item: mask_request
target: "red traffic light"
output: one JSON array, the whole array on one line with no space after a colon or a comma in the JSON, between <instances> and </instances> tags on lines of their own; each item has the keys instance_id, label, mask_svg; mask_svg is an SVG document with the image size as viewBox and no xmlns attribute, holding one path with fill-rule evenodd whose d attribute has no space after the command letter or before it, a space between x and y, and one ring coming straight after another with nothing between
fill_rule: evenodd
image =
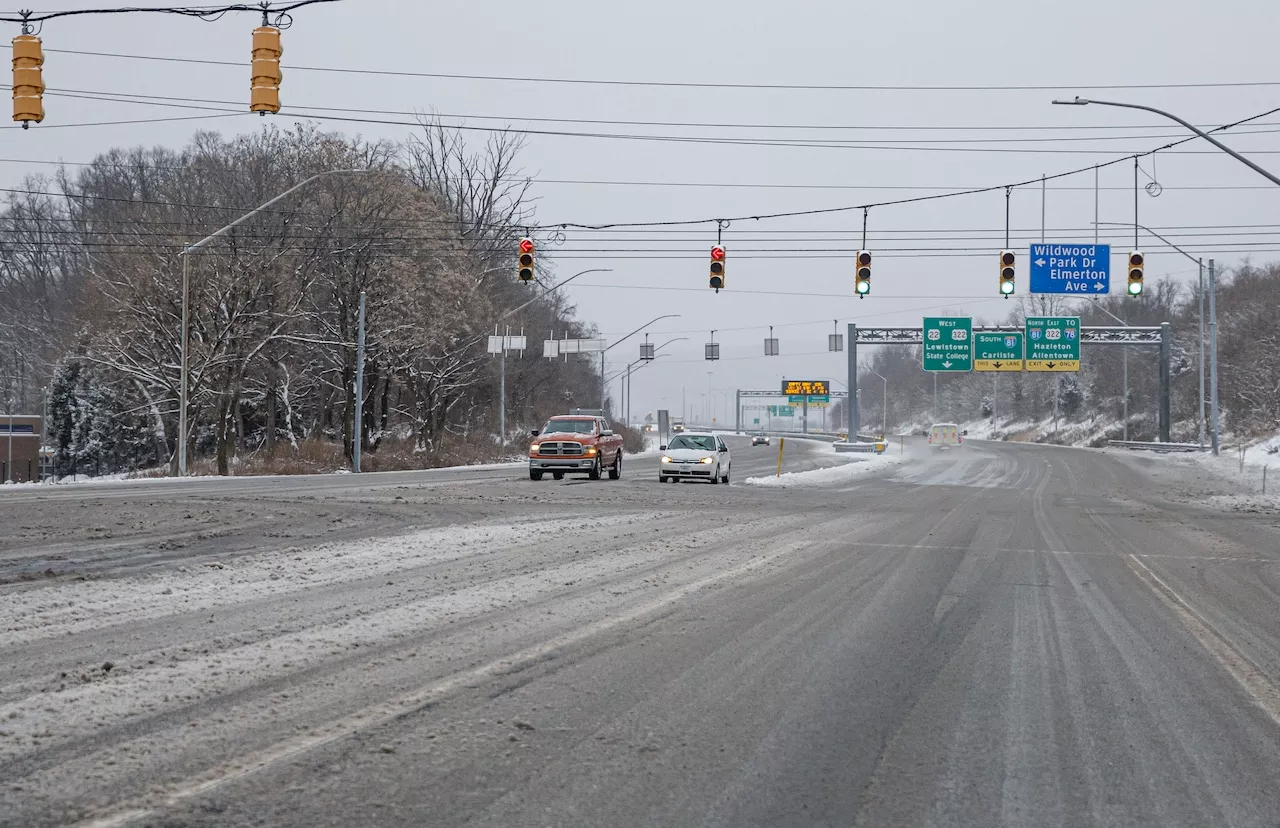
<instances>
[{"instance_id":1,"label":"red traffic light","mask_svg":"<svg viewBox=\"0 0 1280 828\"><path fill-rule=\"evenodd\" d=\"M519 251L523 254L533 253L535 246L533 240L527 237L521 239L519 243Z\"/></svg>"},{"instance_id":2,"label":"red traffic light","mask_svg":"<svg viewBox=\"0 0 1280 828\"><path fill-rule=\"evenodd\" d=\"M725 257L725 249L721 246L717 245L712 247L711 252L711 259L714 261L723 261Z\"/></svg>"},{"instance_id":3,"label":"red traffic light","mask_svg":"<svg viewBox=\"0 0 1280 828\"><path fill-rule=\"evenodd\" d=\"M862 267L870 266L871 262L871 254L867 251L860 251L857 257L857 264Z\"/></svg>"}]
</instances>

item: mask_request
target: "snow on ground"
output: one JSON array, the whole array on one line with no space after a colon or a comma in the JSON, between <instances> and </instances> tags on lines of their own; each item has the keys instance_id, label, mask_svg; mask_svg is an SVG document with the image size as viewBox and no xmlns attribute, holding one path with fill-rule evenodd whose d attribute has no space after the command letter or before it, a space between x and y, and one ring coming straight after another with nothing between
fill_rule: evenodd
<instances>
[{"instance_id":1,"label":"snow on ground","mask_svg":"<svg viewBox=\"0 0 1280 828\"><path fill-rule=\"evenodd\" d=\"M842 455L843 462L833 466L802 472L788 472L778 476L750 477L743 482L747 485L770 487L798 488L807 487L829 487L852 482L872 472L898 465L904 461L902 455L883 454L885 455Z\"/></svg>"}]
</instances>

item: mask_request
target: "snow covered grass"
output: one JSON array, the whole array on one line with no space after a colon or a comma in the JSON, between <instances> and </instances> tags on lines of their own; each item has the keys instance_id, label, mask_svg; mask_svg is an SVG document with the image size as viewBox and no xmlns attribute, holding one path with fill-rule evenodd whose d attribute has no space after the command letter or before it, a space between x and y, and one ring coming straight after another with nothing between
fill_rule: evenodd
<instances>
[{"instance_id":1,"label":"snow covered grass","mask_svg":"<svg viewBox=\"0 0 1280 828\"><path fill-rule=\"evenodd\" d=\"M831 487L853 482L872 472L898 465L904 460L901 455L885 454L883 455L842 455L843 462L838 465L801 472L788 472L778 476L766 476L748 478L743 482L747 485L767 487L800 488Z\"/></svg>"}]
</instances>

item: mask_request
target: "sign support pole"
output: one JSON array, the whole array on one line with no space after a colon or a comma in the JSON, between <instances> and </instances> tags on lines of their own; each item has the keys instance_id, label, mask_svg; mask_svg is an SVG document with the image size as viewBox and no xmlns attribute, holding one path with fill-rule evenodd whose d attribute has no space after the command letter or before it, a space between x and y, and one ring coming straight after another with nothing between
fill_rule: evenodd
<instances>
[{"instance_id":1,"label":"sign support pole","mask_svg":"<svg viewBox=\"0 0 1280 828\"><path fill-rule=\"evenodd\" d=\"M354 390L353 442L352 446L353 472L357 473L361 472L361 455L363 420L364 375L365 353L365 324L366 294L362 291L359 298L356 366Z\"/></svg>"},{"instance_id":2,"label":"sign support pole","mask_svg":"<svg viewBox=\"0 0 1280 828\"><path fill-rule=\"evenodd\" d=\"M859 396L856 391L857 385L857 323L849 323L847 331L848 341L848 383L849 395L846 400L848 410L849 438L850 442L856 442L860 427L860 403Z\"/></svg>"},{"instance_id":3,"label":"sign support pole","mask_svg":"<svg viewBox=\"0 0 1280 828\"><path fill-rule=\"evenodd\" d=\"M1220 414L1219 409L1216 308L1216 272L1214 259L1209 259L1208 269L1210 377L1210 394L1211 438L1212 454L1218 457L1220 449Z\"/></svg>"},{"instance_id":4,"label":"sign support pole","mask_svg":"<svg viewBox=\"0 0 1280 828\"><path fill-rule=\"evenodd\" d=\"M1170 363L1171 351L1171 327L1169 322L1163 322L1161 326L1159 378L1160 386L1159 423L1159 439L1163 442L1171 442L1171 367Z\"/></svg>"}]
</instances>

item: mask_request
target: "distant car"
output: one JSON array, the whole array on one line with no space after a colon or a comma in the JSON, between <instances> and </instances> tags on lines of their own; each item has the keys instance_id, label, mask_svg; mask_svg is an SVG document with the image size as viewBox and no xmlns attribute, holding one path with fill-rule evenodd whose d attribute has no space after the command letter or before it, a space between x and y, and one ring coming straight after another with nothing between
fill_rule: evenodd
<instances>
[{"instance_id":1,"label":"distant car","mask_svg":"<svg viewBox=\"0 0 1280 828\"><path fill-rule=\"evenodd\" d=\"M671 439L671 444L659 447L662 453L659 469L659 482L683 480L706 480L713 484L730 482L731 458L728 446L720 436L712 434L685 432Z\"/></svg>"},{"instance_id":2,"label":"distant car","mask_svg":"<svg viewBox=\"0 0 1280 828\"><path fill-rule=\"evenodd\" d=\"M962 436L960 428L955 423L934 423L931 428L928 438L929 446L936 448L958 446L962 445Z\"/></svg>"},{"instance_id":3,"label":"distant car","mask_svg":"<svg viewBox=\"0 0 1280 828\"><path fill-rule=\"evenodd\" d=\"M752 446L762 445L769 446L771 443L769 436L761 433L753 435L751 441Z\"/></svg>"}]
</instances>

